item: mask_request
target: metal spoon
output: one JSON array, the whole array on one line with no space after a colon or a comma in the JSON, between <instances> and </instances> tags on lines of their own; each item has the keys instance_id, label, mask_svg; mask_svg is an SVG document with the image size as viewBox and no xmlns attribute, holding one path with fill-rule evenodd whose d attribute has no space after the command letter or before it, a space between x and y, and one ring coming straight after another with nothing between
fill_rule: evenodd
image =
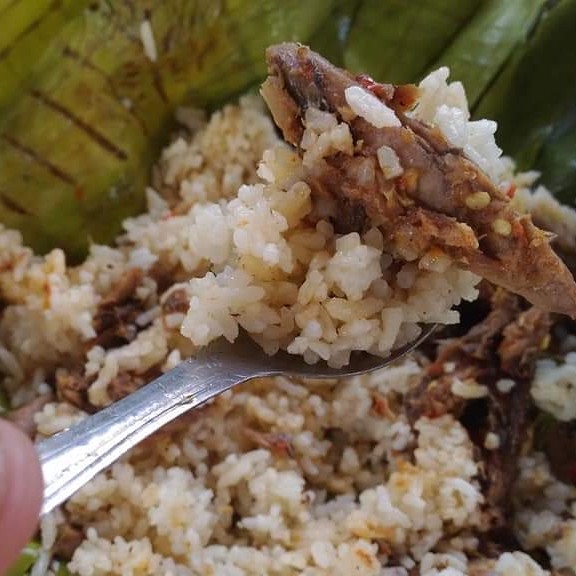
<instances>
[{"instance_id":1,"label":"metal spoon","mask_svg":"<svg viewBox=\"0 0 576 576\"><path fill-rule=\"evenodd\" d=\"M41 442L37 448L41 463L45 486L42 514L47 513L63 502L89 481L98 473L117 460L134 446L182 414L203 404L235 386L256 378L285 375L315 378L338 378L366 373L389 365L422 343L435 330L435 325L425 326L418 338L407 345L395 350L386 359L366 354L353 356L349 365L341 369L330 368L324 362L309 366L299 357L282 352L269 356L250 338L242 336L233 344L218 342L206 348L196 357L185 361L135 392L75 425Z\"/></svg>"}]
</instances>

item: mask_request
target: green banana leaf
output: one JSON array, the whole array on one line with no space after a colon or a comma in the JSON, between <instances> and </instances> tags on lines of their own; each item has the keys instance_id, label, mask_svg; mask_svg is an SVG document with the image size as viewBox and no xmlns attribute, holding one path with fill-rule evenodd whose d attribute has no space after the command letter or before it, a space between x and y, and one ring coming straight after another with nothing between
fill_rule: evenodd
<instances>
[{"instance_id":1,"label":"green banana leaf","mask_svg":"<svg viewBox=\"0 0 576 576\"><path fill-rule=\"evenodd\" d=\"M88 4L87 0L63 0L57 3L52 0L35 0L28 2L9 0L1 0L0 5L0 67L0 111L14 99L28 85L33 68L52 38Z\"/></svg>"},{"instance_id":2,"label":"green banana leaf","mask_svg":"<svg viewBox=\"0 0 576 576\"><path fill-rule=\"evenodd\" d=\"M574 59L576 52L576 2L572 0L560 0L553 3L548 2L523 46L512 55L508 64L493 82L477 109L479 115L491 117L499 122L499 140L503 148L517 159L521 168L535 168L543 172L543 181L560 200L573 205L576 199L576 121L576 63Z\"/></svg>"},{"instance_id":3,"label":"green banana leaf","mask_svg":"<svg viewBox=\"0 0 576 576\"><path fill-rule=\"evenodd\" d=\"M18 559L8 570L6 576L24 576L29 573L29 571L38 559L40 550L40 544L34 540L28 544L22 551Z\"/></svg>"},{"instance_id":4,"label":"green banana leaf","mask_svg":"<svg viewBox=\"0 0 576 576\"><path fill-rule=\"evenodd\" d=\"M534 167L544 170L544 180L566 203L576 199L575 103L576 99L576 0L322 0L306 3L295 0L248 2L241 0L126 0L122 2L71 0L0 0L0 221L22 230L26 241L39 251L62 245L73 259L82 257L90 240L109 242L117 234L121 220L143 208L143 192L153 162L171 130L174 107L184 102L213 109L262 79L265 72L263 53L268 43L298 39L355 72L365 72L382 81L415 82L438 65L450 65L453 78L464 82L475 117L492 117L499 122L499 144L525 168ZM140 25L145 19L151 23L158 53L157 62L146 59L140 36Z\"/></svg>"},{"instance_id":5,"label":"green banana leaf","mask_svg":"<svg viewBox=\"0 0 576 576\"><path fill-rule=\"evenodd\" d=\"M70 573L68 569L64 563L60 563L55 573L55 576L69 576Z\"/></svg>"},{"instance_id":6,"label":"green banana leaf","mask_svg":"<svg viewBox=\"0 0 576 576\"><path fill-rule=\"evenodd\" d=\"M0 75L0 221L22 231L26 241L39 251L62 245L74 260L83 256L90 240L109 243L119 231L120 221L143 208L145 185L149 179L151 167L172 126L173 108L186 101L198 106L215 107L252 84L265 73L264 52L267 45L286 39L308 40L316 24L328 15L333 0L320 0L306 4L296 0L248 2L241 0L127 0L123 2L94 1L83 4L75 1L16 0L0 6L0 13L13 14L11 19L0 17L0 38L8 38L0 48L0 64L10 69L6 85ZM157 61L151 61L145 54L140 32L143 21L150 22L158 54ZM7 28L20 24L14 34Z\"/></svg>"},{"instance_id":7,"label":"green banana leaf","mask_svg":"<svg viewBox=\"0 0 576 576\"><path fill-rule=\"evenodd\" d=\"M452 79L463 81L474 118L493 118L499 123L498 140L505 153L516 158L520 169L536 169L542 171L542 180L561 201L573 205L576 200L576 66L573 56L576 52L576 0L463 0L459 3L448 0L421 0L417 2L366 0L350 1L342 0L339 5L340 11L332 21L332 31L328 24L317 48L325 50L350 70L367 72L377 79L395 82L416 82L429 71L443 65L450 66Z\"/></svg>"},{"instance_id":8,"label":"green banana leaf","mask_svg":"<svg viewBox=\"0 0 576 576\"><path fill-rule=\"evenodd\" d=\"M396 82L416 82L429 71L442 65L450 66L452 78L464 82L473 116L491 118L499 122L498 140L505 152L515 157L521 169L536 169L542 172L542 180L562 202L574 204L576 197L576 68L573 55L576 51L576 0L466 0L457 3L449 0L423 0L416 2L368 0L364 2L348 3L349 33L340 46L342 63L353 71L365 71L376 78Z\"/></svg>"},{"instance_id":9,"label":"green banana leaf","mask_svg":"<svg viewBox=\"0 0 576 576\"><path fill-rule=\"evenodd\" d=\"M424 0L408 2L404 0L366 0L359 5L355 12L348 39L344 48L344 62L346 67L354 71L365 71L376 79L399 83L403 83L416 81L435 65L438 59L446 50L455 37L467 28L467 24L481 5L481 0Z\"/></svg>"}]
</instances>

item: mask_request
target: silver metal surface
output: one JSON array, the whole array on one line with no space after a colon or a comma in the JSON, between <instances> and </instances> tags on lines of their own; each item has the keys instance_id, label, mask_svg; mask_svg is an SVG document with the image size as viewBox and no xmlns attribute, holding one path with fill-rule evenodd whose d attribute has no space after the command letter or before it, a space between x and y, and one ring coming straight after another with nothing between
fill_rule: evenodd
<instances>
[{"instance_id":1,"label":"silver metal surface","mask_svg":"<svg viewBox=\"0 0 576 576\"><path fill-rule=\"evenodd\" d=\"M338 378L368 372L386 366L416 347L431 334L435 326L425 327L417 340L393 352L391 356L385 359L364 354L353 357L351 363L343 369L330 368L323 364L308 365L301 358L281 352L269 357L248 337L241 337L235 344L219 343L206 348L197 358L184 361L174 368L135 392L68 429L40 443L38 449L45 485L42 513L47 513L63 502L101 471L118 459L130 449L159 429L184 413L210 400L237 385L255 378L283 374L315 378Z\"/></svg>"}]
</instances>

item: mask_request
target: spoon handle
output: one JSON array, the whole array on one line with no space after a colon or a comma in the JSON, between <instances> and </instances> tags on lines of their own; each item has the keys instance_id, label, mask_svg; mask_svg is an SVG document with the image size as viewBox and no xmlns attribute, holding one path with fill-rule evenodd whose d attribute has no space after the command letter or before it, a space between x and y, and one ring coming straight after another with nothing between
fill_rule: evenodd
<instances>
[{"instance_id":1,"label":"spoon handle","mask_svg":"<svg viewBox=\"0 0 576 576\"><path fill-rule=\"evenodd\" d=\"M114 462L135 445L162 427L187 411L200 405L231 388L255 376L253 367L237 362L224 362L217 357L201 361L193 359L184 361L171 370L135 392L73 426L41 442L37 448L41 463L45 486L42 514L47 513L63 502L102 470Z\"/></svg>"}]
</instances>

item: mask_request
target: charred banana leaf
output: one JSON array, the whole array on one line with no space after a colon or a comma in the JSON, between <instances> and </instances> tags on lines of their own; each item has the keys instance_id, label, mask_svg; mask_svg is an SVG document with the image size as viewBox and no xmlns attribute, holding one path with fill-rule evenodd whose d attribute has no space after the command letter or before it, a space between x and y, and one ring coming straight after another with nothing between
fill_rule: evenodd
<instances>
[{"instance_id":1,"label":"charred banana leaf","mask_svg":"<svg viewBox=\"0 0 576 576\"><path fill-rule=\"evenodd\" d=\"M304 3L296 0L248 2L243 0L125 0L121 1L45 0L3 0L0 4L0 222L23 231L25 241L41 252L60 245L75 260L83 255L90 241L110 242L119 231L121 220L143 208L143 193L154 160L171 129L174 107L184 102L206 107L216 106L249 86L265 73L264 52L267 45L288 38L305 41L331 8L332 0Z\"/></svg>"}]
</instances>

